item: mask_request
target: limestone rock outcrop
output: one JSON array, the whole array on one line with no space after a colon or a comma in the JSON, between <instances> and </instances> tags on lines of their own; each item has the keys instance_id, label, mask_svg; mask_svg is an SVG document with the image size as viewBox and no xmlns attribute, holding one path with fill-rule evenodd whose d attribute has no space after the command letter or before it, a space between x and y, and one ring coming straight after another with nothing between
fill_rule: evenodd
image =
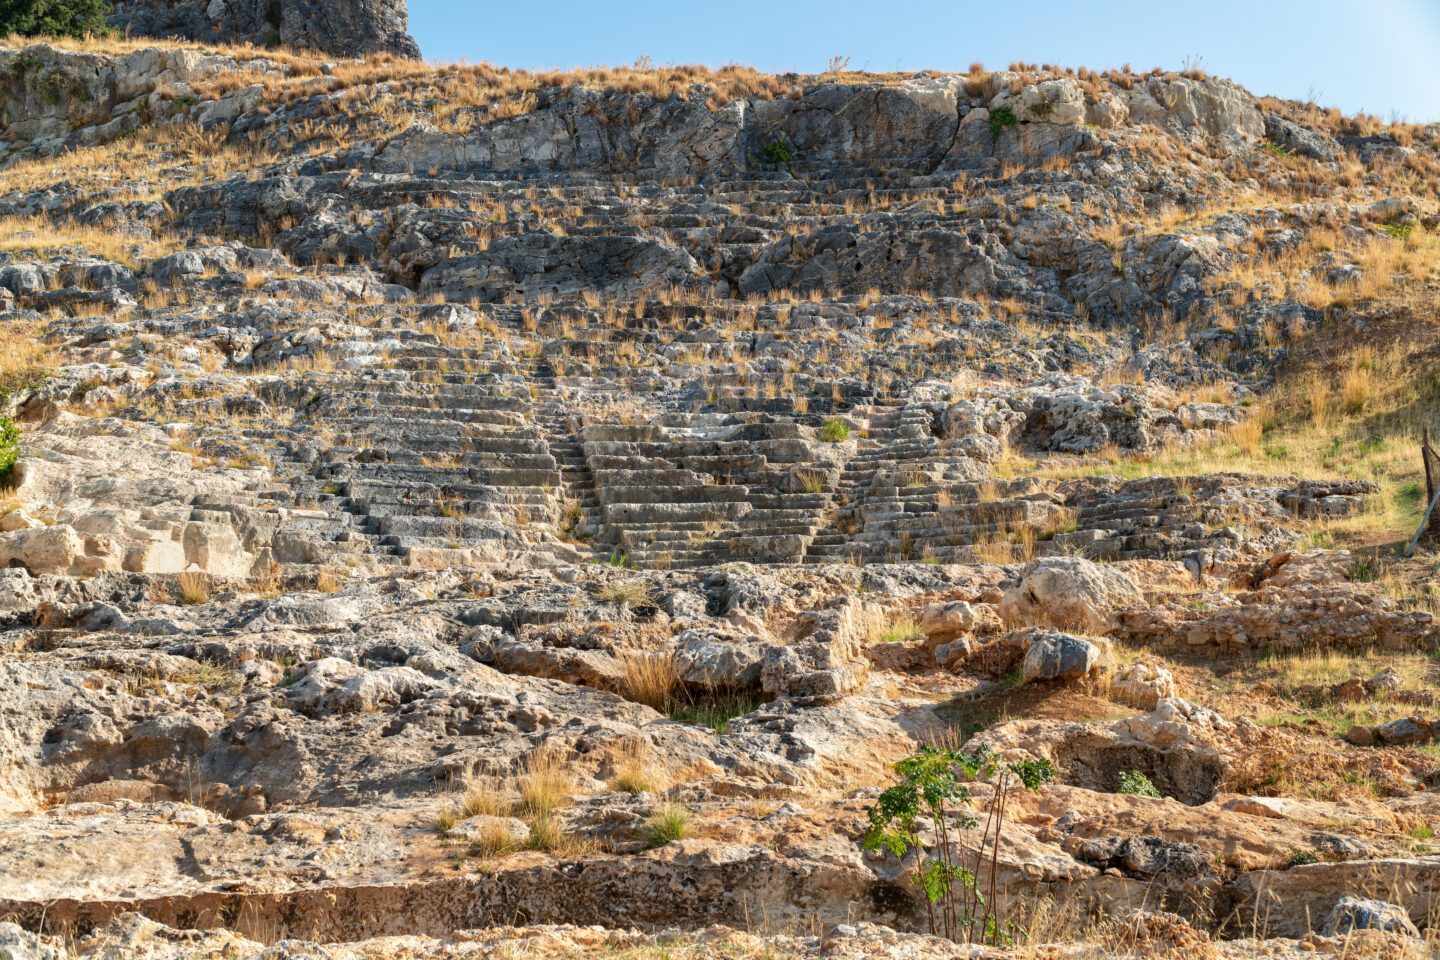
<instances>
[{"instance_id":1,"label":"limestone rock outcrop","mask_svg":"<svg viewBox=\"0 0 1440 960\"><path fill-rule=\"evenodd\" d=\"M418 58L420 50L408 32L407 0L122 0L116 4L112 23L135 36L176 37L210 43L286 46L348 57L385 53Z\"/></svg>"}]
</instances>

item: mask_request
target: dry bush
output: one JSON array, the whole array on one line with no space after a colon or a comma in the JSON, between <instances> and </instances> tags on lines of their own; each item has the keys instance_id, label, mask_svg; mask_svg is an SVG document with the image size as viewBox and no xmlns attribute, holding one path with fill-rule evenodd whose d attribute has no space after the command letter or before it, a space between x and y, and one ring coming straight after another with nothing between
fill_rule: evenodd
<instances>
[{"instance_id":1,"label":"dry bush","mask_svg":"<svg viewBox=\"0 0 1440 960\"><path fill-rule=\"evenodd\" d=\"M253 576L248 585L249 591L264 596L279 596L283 591L284 584L283 573L283 567L272 559Z\"/></svg>"},{"instance_id":2,"label":"dry bush","mask_svg":"<svg viewBox=\"0 0 1440 960\"><path fill-rule=\"evenodd\" d=\"M543 745L530 755L519 778L519 811L528 818L551 817L570 803L575 785L574 777L566 768L566 761L560 750Z\"/></svg>"},{"instance_id":3,"label":"dry bush","mask_svg":"<svg viewBox=\"0 0 1440 960\"><path fill-rule=\"evenodd\" d=\"M652 766L653 758L649 743L639 738L627 742L619 749L614 765L614 773L610 782L612 789L631 794L642 794L664 789L664 780Z\"/></svg>"},{"instance_id":4,"label":"dry bush","mask_svg":"<svg viewBox=\"0 0 1440 960\"><path fill-rule=\"evenodd\" d=\"M866 629L866 639L868 644L906 644L919 642L925 639L925 635L916 618L907 612L894 613L884 610L871 617Z\"/></svg>"},{"instance_id":5,"label":"dry bush","mask_svg":"<svg viewBox=\"0 0 1440 960\"><path fill-rule=\"evenodd\" d=\"M176 581L176 601L184 605L197 605L207 603L210 598L210 582L208 574L200 571L185 571L178 575Z\"/></svg>"},{"instance_id":6,"label":"dry bush","mask_svg":"<svg viewBox=\"0 0 1440 960\"><path fill-rule=\"evenodd\" d=\"M1015 552L1014 547L1003 531L998 531L993 535L977 541L970 546L977 562L986 564L1005 565L1015 563Z\"/></svg>"},{"instance_id":7,"label":"dry bush","mask_svg":"<svg viewBox=\"0 0 1440 960\"><path fill-rule=\"evenodd\" d=\"M621 674L618 693L629 701L648 706L662 713L668 712L676 701L680 686L679 669L672 649L657 651L624 650L617 657Z\"/></svg>"},{"instance_id":8,"label":"dry bush","mask_svg":"<svg viewBox=\"0 0 1440 960\"><path fill-rule=\"evenodd\" d=\"M40 324L22 321L13 321L5 324L0 330L0 400L10 394L37 386L45 377L47 368L56 362L52 348L42 340L43 333Z\"/></svg>"},{"instance_id":9,"label":"dry bush","mask_svg":"<svg viewBox=\"0 0 1440 960\"><path fill-rule=\"evenodd\" d=\"M523 845L514 838L504 822L490 821L480 825L475 838L466 850L468 855L482 859L490 859L507 855L520 850Z\"/></svg>"},{"instance_id":10,"label":"dry bush","mask_svg":"<svg viewBox=\"0 0 1440 960\"><path fill-rule=\"evenodd\" d=\"M1343 376L1340 389L1341 406L1345 413L1352 416L1363 413L1369 404L1374 392L1374 365L1361 362L1351 367Z\"/></svg>"},{"instance_id":11,"label":"dry bush","mask_svg":"<svg viewBox=\"0 0 1440 960\"><path fill-rule=\"evenodd\" d=\"M505 795L493 782L486 780L467 782L458 804L458 811L464 819L477 816L507 817L512 814L514 803L513 798Z\"/></svg>"},{"instance_id":12,"label":"dry bush","mask_svg":"<svg viewBox=\"0 0 1440 960\"><path fill-rule=\"evenodd\" d=\"M602 584L596 591L596 598L602 602L631 607L644 607L652 605L653 601L648 584L642 580L631 580Z\"/></svg>"},{"instance_id":13,"label":"dry bush","mask_svg":"<svg viewBox=\"0 0 1440 960\"><path fill-rule=\"evenodd\" d=\"M1323 427L1329 420L1329 410L1330 390L1329 385L1324 379L1316 378L1306 387L1305 398L1306 406L1311 422L1317 426Z\"/></svg>"},{"instance_id":14,"label":"dry bush","mask_svg":"<svg viewBox=\"0 0 1440 960\"><path fill-rule=\"evenodd\" d=\"M1253 455L1259 451L1264 431L1264 425L1260 419L1252 416L1236 423L1230 428L1229 433L1231 439L1242 452L1248 455Z\"/></svg>"},{"instance_id":15,"label":"dry bush","mask_svg":"<svg viewBox=\"0 0 1440 960\"><path fill-rule=\"evenodd\" d=\"M324 567L318 573L316 577L315 589L322 593L336 593L342 589L344 581L343 575L332 567Z\"/></svg>"}]
</instances>

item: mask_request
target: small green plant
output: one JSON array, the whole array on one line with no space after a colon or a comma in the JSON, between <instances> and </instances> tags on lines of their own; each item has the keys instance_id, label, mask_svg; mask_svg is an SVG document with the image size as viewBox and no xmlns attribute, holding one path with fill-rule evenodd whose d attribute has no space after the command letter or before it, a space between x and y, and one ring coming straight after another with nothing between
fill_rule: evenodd
<instances>
[{"instance_id":1,"label":"small green plant","mask_svg":"<svg viewBox=\"0 0 1440 960\"><path fill-rule=\"evenodd\" d=\"M708 728L719 734L723 733L732 721L753 711L758 704L746 694L736 692L697 700L684 696L675 700L667 712L668 717L677 722Z\"/></svg>"},{"instance_id":2,"label":"small green plant","mask_svg":"<svg viewBox=\"0 0 1440 960\"><path fill-rule=\"evenodd\" d=\"M1122 774L1117 791L1118 794L1154 798L1161 798L1162 794L1145 774L1137 770L1131 770Z\"/></svg>"},{"instance_id":3,"label":"small green plant","mask_svg":"<svg viewBox=\"0 0 1440 960\"><path fill-rule=\"evenodd\" d=\"M1388 223L1380 225L1380 229L1389 236L1395 239L1403 241L1408 241L1413 234L1415 227L1415 223Z\"/></svg>"},{"instance_id":4,"label":"small green plant","mask_svg":"<svg viewBox=\"0 0 1440 960\"><path fill-rule=\"evenodd\" d=\"M1351 570L1350 578L1352 582L1367 583L1374 582L1380 578L1380 565L1378 551L1370 556L1359 556Z\"/></svg>"},{"instance_id":5,"label":"small green plant","mask_svg":"<svg viewBox=\"0 0 1440 960\"><path fill-rule=\"evenodd\" d=\"M1317 863L1321 860L1313 851L1296 849L1290 854L1287 860L1287 866L1293 867Z\"/></svg>"},{"instance_id":6,"label":"small green plant","mask_svg":"<svg viewBox=\"0 0 1440 960\"><path fill-rule=\"evenodd\" d=\"M1017 125L1019 121L1012 108L1008 106L1001 106L991 111L989 118L989 124L993 137L997 138L1005 128Z\"/></svg>"},{"instance_id":7,"label":"small green plant","mask_svg":"<svg viewBox=\"0 0 1440 960\"><path fill-rule=\"evenodd\" d=\"M1015 789L1034 791L1054 777L1053 767L1046 761L1001 762L984 748L972 754L928 747L895 765L901 783L884 791L869 812L870 826L861 842L866 850L881 850L900 859L914 856L912 879L926 897L930 933L959 942L1009 946L1025 930L1003 916L999 899L999 849L1007 803ZM969 784L990 779L995 788L974 860L967 865L955 831L980 826L980 821L968 812L974 803ZM927 821L935 841L929 854L922 839L922 821Z\"/></svg>"},{"instance_id":8,"label":"small green plant","mask_svg":"<svg viewBox=\"0 0 1440 960\"><path fill-rule=\"evenodd\" d=\"M844 418L833 417L825 420L821 427L819 435L821 440L828 443L842 443L849 439L851 432L851 425Z\"/></svg>"},{"instance_id":9,"label":"small green plant","mask_svg":"<svg viewBox=\"0 0 1440 960\"><path fill-rule=\"evenodd\" d=\"M787 164L792 162L794 158L791 146L785 140L775 140L765 145L761 151L762 157L768 162L774 164Z\"/></svg>"},{"instance_id":10,"label":"small green plant","mask_svg":"<svg viewBox=\"0 0 1440 960\"><path fill-rule=\"evenodd\" d=\"M20 454L21 433L10 417L0 417L0 484L4 484L9 478L14 466L18 461Z\"/></svg>"},{"instance_id":11,"label":"small green plant","mask_svg":"<svg viewBox=\"0 0 1440 960\"><path fill-rule=\"evenodd\" d=\"M1269 141L1261 145L1264 150L1272 155L1282 159L1287 159L1294 155L1292 151L1284 145Z\"/></svg>"},{"instance_id":12,"label":"small green plant","mask_svg":"<svg viewBox=\"0 0 1440 960\"><path fill-rule=\"evenodd\" d=\"M605 558L594 562L607 566L619 569L634 569L633 561L623 552L615 551Z\"/></svg>"},{"instance_id":13,"label":"small green plant","mask_svg":"<svg viewBox=\"0 0 1440 960\"><path fill-rule=\"evenodd\" d=\"M664 804L654 810L645 823L645 836L651 847L659 847L671 842L682 839L688 834L688 814L684 808L675 804Z\"/></svg>"}]
</instances>

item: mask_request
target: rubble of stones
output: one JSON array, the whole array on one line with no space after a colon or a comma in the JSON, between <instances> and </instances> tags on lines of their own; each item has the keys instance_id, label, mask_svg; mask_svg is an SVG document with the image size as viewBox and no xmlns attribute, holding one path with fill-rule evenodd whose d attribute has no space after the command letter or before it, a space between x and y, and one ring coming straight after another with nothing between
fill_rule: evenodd
<instances>
[{"instance_id":1,"label":"rubble of stones","mask_svg":"<svg viewBox=\"0 0 1440 960\"><path fill-rule=\"evenodd\" d=\"M1419 753L1394 754L1395 791L1362 804L1263 794L1239 771L1285 734L1194 702L1180 665L1314 650L1429 652L1434 619L1356 579L1349 553L1308 548L1312 525L1362 515L1379 492L1372 482L1214 474L1128 478L1102 465L1211 441L1269 389L1289 343L1323 319L1307 305L1257 294L1238 306L1214 284L1255 235L1277 248L1321 224L1435 223L1436 212L1401 196L1295 204L1101 242L1094 228L1249 189L1242 161L1269 143L1322 163L1382 164L1429 143L1345 142L1295 123L1224 80L1148 76L1129 84L998 75L984 97L962 76L805 83L793 96L716 102L705 88L666 97L578 86L547 88L513 109L479 105L463 128L359 116L356 88L272 100L294 67L166 48L105 56L40 46L0 52L0 160L30 171L67 151L186 128L269 151L260 165L203 182L96 184L74 175L0 194L0 215L101 228L135 245L129 259L73 247L28 255L22 235L0 254L0 329L38 323L60 360L4 399L25 436L0 527L0 926L0 954L156 957L281 956L371 956L362 940L454 956L644 950L671 932L754 956L954 956L931 937L906 863L861 849L867 811L899 760L926 743L965 743L1052 762L1058 782L1015 801L996 866L1008 901L1062 903L1122 926L1133 943L1228 958L1265 946L1330 957L1367 943L1381 956L1417 956L1440 880L1440 858L1416 850L1405 825L1440 819L1435 765ZM571 793L557 817L571 848L545 849L522 818L481 812L435 827L471 783L513 784L540 755L562 757ZM972 731L954 718L1010 689L1104 701L1106 716L996 717ZM1332 749L1373 752L1422 742L1432 727L1398 716ZM651 845L643 826L662 804L688 810L689 836ZM674 703L642 702L636 661L673 667ZM237 70L256 82L210 98L207 83ZM472 853L499 830L517 845L496 859ZM1140 773L1158 796L1118 792ZM1365 698L1395 690L1364 678Z\"/></svg>"}]
</instances>

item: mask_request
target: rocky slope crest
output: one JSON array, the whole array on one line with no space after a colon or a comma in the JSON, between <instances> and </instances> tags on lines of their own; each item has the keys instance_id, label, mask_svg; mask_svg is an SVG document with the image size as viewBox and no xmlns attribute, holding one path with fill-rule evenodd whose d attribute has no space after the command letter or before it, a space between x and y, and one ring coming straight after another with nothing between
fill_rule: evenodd
<instances>
[{"instance_id":1,"label":"rocky slope crest","mask_svg":"<svg viewBox=\"0 0 1440 960\"><path fill-rule=\"evenodd\" d=\"M408 32L407 0L120 0L110 21L129 35L162 38L179 38L215 44L246 44L263 47L281 46L348 57L379 53L418 58L420 50Z\"/></svg>"}]
</instances>

